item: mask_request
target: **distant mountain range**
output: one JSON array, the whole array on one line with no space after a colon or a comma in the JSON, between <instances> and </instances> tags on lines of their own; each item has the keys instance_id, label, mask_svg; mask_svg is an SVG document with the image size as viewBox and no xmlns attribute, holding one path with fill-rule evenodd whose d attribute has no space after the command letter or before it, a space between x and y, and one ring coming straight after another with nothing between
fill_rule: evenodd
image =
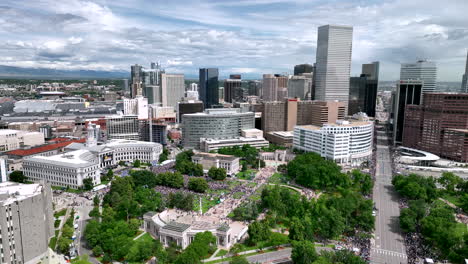
<instances>
[{"instance_id":1,"label":"distant mountain range","mask_svg":"<svg viewBox=\"0 0 468 264\"><path fill-rule=\"evenodd\" d=\"M97 71L91 70L61 70L46 68L27 68L8 66L0 65L0 78L11 78L20 79L24 78L33 79L113 79L130 78L130 73L128 72Z\"/></svg>"}]
</instances>

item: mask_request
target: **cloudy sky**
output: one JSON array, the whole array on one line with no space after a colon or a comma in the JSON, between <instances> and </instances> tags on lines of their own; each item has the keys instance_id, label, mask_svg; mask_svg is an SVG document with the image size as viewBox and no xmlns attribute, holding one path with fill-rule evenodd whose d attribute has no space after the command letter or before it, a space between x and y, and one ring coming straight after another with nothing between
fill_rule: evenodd
<instances>
[{"instance_id":1,"label":"cloudy sky","mask_svg":"<svg viewBox=\"0 0 468 264\"><path fill-rule=\"evenodd\" d=\"M315 62L317 26L327 24L342 24L354 26L352 75L360 74L360 64L377 60L381 62L381 80L398 80L400 63L426 58L436 61L439 67L438 76L439 81L460 81L464 68L468 43L468 0L233 0L0 0L0 65L65 69L86 69L116 71L129 71L130 65L136 63L149 66L150 61L160 61L168 72L178 72L195 75L199 67L219 67L221 75L225 76L231 73L240 73L258 76L263 73L276 73L291 72L295 64Z\"/></svg>"}]
</instances>

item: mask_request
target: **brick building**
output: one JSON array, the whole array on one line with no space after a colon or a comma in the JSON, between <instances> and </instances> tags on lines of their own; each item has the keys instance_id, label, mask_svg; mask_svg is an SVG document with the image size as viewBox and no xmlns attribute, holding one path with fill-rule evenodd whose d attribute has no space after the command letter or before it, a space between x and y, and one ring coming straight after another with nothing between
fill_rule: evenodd
<instances>
[{"instance_id":1,"label":"brick building","mask_svg":"<svg viewBox=\"0 0 468 264\"><path fill-rule=\"evenodd\" d=\"M468 162L468 93L426 93L424 96L424 101L422 105L407 105L405 113L403 135L403 146L408 147L415 148L433 153L442 157L463 162Z\"/></svg>"}]
</instances>

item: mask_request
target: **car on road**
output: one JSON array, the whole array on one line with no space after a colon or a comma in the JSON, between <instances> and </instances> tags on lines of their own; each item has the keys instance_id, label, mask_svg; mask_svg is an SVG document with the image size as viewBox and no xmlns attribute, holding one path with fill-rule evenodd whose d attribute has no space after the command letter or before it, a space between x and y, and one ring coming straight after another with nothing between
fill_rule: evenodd
<instances>
[{"instance_id":1,"label":"car on road","mask_svg":"<svg viewBox=\"0 0 468 264\"><path fill-rule=\"evenodd\" d=\"M334 249L337 250L342 250L345 248L343 246L339 245L334 245Z\"/></svg>"}]
</instances>

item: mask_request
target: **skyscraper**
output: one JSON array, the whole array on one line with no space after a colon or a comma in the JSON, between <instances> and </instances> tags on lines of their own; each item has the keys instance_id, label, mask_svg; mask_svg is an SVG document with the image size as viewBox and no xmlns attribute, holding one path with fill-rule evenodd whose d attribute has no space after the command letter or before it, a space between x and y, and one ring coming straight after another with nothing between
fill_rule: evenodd
<instances>
[{"instance_id":1,"label":"skyscraper","mask_svg":"<svg viewBox=\"0 0 468 264\"><path fill-rule=\"evenodd\" d=\"M266 101L275 101L277 100L278 82L277 78L272 74L264 74L263 77L262 87L263 91L263 100Z\"/></svg>"},{"instance_id":2,"label":"skyscraper","mask_svg":"<svg viewBox=\"0 0 468 264\"><path fill-rule=\"evenodd\" d=\"M422 80L423 82L422 93L430 92L434 92L436 90L437 68L436 63L425 60L419 60L415 63L404 63L401 65L400 80Z\"/></svg>"},{"instance_id":3,"label":"skyscraper","mask_svg":"<svg viewBox=\"0 0 468 264\"><path fill-rule=\"evenodd\" d=\"M219 105L219 98L218 75L218 68L200 68L199 71L199 92L200 100L205 104L206 108L210 108L215 105Z\"/></svg>"},{"instance_id":4,"label":"skyscraper","mask_svg":"<svg viewBox=\"0 0 468 264\"><path fill-rule=\"evenodd\" d=\"M227 102L231 103L235 101L241 101L243 97L242 82L239 74L239 78L234 78L226 79L224 82L224 101ZM230 76L233 77L233 75Z\"/></svg>"},{"instance_id":5,"label":"skyscraper","mask_svg":"<svg viewBox=\"0 0 468 264\"><path fill-rule=\"evenodd\" d=\"M462 79L462 83L461 92L464 93L468 93L468 51L467 53L467 57L466 61L465 72Z\"/></svg>"},{"instance_id":6,"label":"skyscraper","mask_svg":"<svg viewBox=\"0 0 468 264\"><path fill-rule=\"evenodd\" d=\"M130 81L131 85L131 89L130 94L132 98L136 97L137 94L142 95L142 91L143 73L142 66L136 64L131 66L131 77Z\"/></svg>"},{"instance_id":7,"label":"skyscraper","mask_svg":"<svg viewBox=\"0 0 468 264\"><path fill-rule=\"evenodd\" d=\"M162 73L161 76L162 106L169 106L176 107L178 102L180 102L184 96L185 92L185 83L183 74L172 74Z\"/></svg>"},{"instance_id":8,"label":"skyscraper","mask_svg":"<svg viewBox=\"0 0 468 264\"><path fill-rule=\"evenodd\" d=\"M313 66L310 64L299 64L294 66L294 75L299 75L303 73L312 73L313 71Z\"/></svg>"},{"instance_id":9,"label":"skyscraper","mask_svg":"<svg viewBox=\"0 0 468 264\"><path fill-rule=\"evenodd\" d=\"M349 100L348 109L348 114L352 115L359 112L364 112L370 117L375 117L375 112L378 84L379 66L379 62L374 62L370 64L362 64L362 73L360 77L351 77L350 80Z\"/></svg>"},{"instance_id":10,"label":"skyscraper","mask_svg":"<svg viewBox=\"0 0 468 264\"><path fill-rule=\"evenodd\" d=\"M422 92L423 82L420 80L400 80L397 84L397 91L396 89L393 111L393 138L394 144L400 143L402 142L403 130L405 116L406 106L409 105L420 105L422 101Z\"/></svg>"},{"instance_id":11,"label":"skyscraper","mask_svg":"<svg viewBox=\"0 0 468 264\"><path fill-rule=\"evenodd\" d=\"M349 83L351 64L352 46L353 28L349 26L331 25L326 25L318 28L318 34L316 58L316 63L315 76L316 80L315 95L315 100L336 100L343 101L347 108L349 93Z\"/></svg>"}]
</instances>

